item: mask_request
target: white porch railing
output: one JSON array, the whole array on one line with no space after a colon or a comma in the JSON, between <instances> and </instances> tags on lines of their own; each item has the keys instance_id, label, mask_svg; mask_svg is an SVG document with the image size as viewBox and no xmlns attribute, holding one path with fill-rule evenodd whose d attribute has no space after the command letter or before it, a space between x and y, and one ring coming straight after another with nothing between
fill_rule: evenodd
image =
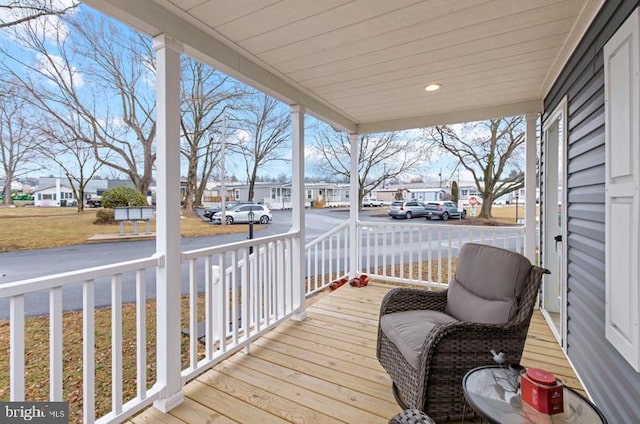
<instances>
[{"instance_id":1,"label":"white porch railing","mask_svg":"<svg viewBox=\"0 0 640 424\"><path fill-rule=\"evenodd\" d=\"M400 223L358 222L358 237L361 243L358 270L373 277L394 282L408 283L428 287L445 287L452 272L459 248L465 243L472 242L500 247L523 253L525 229L521 226L506 226L434 225Z\"/></svg>"},{"instance_id":2,"label":"white porch railing","mask_svg":"<svg viewBox=\"0 0 640 424\"><path fill-rule=\"evenodd\" d=\"M189 269L189 364L182 372L183 379L190 380L241 348L248 349L252 341L295 313L298 307L294 295L294 285L292 269L292 245L295 232L262 238L186 252L182 256Z\"/></svg>"},{"instance_id":3,"label":"white porch railing","mask_svg":"<svg viewBox=\"0 0 640 424\"><path fill-rule=\"evenodd\" d=\"M9 318L10 324L9 357L10 401L25 401L25 342L33 336L25 331L25 306L44 293L49 298L49 401L64 401L63 394L63 307L64 297L81 297L82 325L82 389L81 393L83 422L92 424L95 420L96 378L95 319L96 307L96 292L109 299L111 320L111 412L102 417L98 422L112 422L118 418L132 415L157 399L161 389L155 385L148 389L147 369L146 292L145 271L154 270L158 262L157 258L152 257L27 280L0 285L0 300L8 299L10 306ZM135 294L135 306L136 384L136 396L123 402L122 370L123 366L123 334L122 330L123 282L124 278L131 280Z\"/></svg>"},{"instance_id":4,"label":"white porch railing","mask_svg":"<svg viewBox=\"0 0 640 424\"><path fill-rule=\"evenodd\" d=\"M332 281L349 273L349 228L348 221L344 223L311 242L305 245L306 269L306 294L310 295L327 287Z\"/></svg>"},{"instance_id":5,"label":"white porch railing","mask_svg":"<svg viewBox=\"0 0 640 424\"><path fill-rule=\"evenodd\" d=\"M25 342L30 337L25 331L25 314L30 297L39 294L49 297L49 363L50 401L63 400L63 303L73 297L81 299L83 325L82 386L82 420L86 423L102 423L121 422L158 399L163 389L148 374L147 298L154 297L146 291L155 286L145 278L146 273L155 276L158 259L151 257L116 264L1 285L0 302L9 302L10 340L9 374L10 378L10 401L25 400ZM251 342L297 312L300 305L295 295L297 284L305 284L304 291L309 296L327 287L333 280L350 273L349 227L346 222L305 246L306 282L294 281L293 243L298 233L288 233L182 253L183 271L184 320L188 335L175 342L183 344L183 368L181 373L184 383L241 349L249 349ZM451 274L458 248L464 243L470 241L500 246L519 251L523 249L524 227L487 227L393 223L359 222L358 227L360 250L355 271L364 272L375 278L435 287L444 285L444 271ZM96 383L95 316L97 309L110 305L111 339L111 411L96 419ZM125 343L135 343L135 395L123 396L123 303L135 303L135 339Z\"/></svg>"}]
</instances>

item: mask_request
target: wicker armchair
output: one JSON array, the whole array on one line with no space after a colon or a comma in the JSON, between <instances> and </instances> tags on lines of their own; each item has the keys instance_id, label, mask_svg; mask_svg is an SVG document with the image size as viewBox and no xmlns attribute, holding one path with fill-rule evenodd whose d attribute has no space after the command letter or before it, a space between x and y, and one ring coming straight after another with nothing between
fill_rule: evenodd
<instances>
[{"instance_id":1,"label":"wicker armchair","mask_svg":"<svg viewBox=\"0 0 640 424\"><path fill-rule=\"evenodd\" d=\"M378 360L392 378L396 399L403 409L412 408L424 411L436 421L456 420L474 413L466 405L462 388L462 378L469 369L494 363L490 351L505 352L508 363L519 364L526 339L529 325L542 276L547 270L531 265L528 259L518 253L485 245L466 243L460 251L456 275L450 282L447 290L439 291L405 288L392 289L383 299L380 314L377 350Z\"/></svg>"}]
</instances>

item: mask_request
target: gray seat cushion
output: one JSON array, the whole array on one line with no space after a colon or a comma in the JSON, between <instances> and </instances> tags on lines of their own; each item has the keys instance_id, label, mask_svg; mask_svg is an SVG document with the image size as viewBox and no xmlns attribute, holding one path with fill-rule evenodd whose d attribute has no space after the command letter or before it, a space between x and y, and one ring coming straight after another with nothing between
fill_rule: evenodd
<instances>
[{"instance_id":1,"label":"gray seat cushion","mask_svg":"<svg viewBox=\"0 0 640 424\"><path fill-rule=\"evenodd\" d=\"M440 312L429 310L415 310L411 311L407 311L391 313L381 317L380 325L381 329L387 337L398 349L413 368L417 370L419 363L419 356L428 334L436 324L451 322L456 322L456 319L446 314Z\"/></svg>"},{"instance_id":2,"label":"gray seat cushion","mask_svg":"<svg viewBox=\"0 0 640 424\"><path fill-rule=\"evenodd\" d=\"M461 321L466 321L495 324L502 324L508 322L516 313L518 306L518 298L522 292L530 271L531 263L525 256L508 250L480 244L468 243L461 248L455 277L450 281L447 297L447 313Z\"/></svg>"}]
</instances>

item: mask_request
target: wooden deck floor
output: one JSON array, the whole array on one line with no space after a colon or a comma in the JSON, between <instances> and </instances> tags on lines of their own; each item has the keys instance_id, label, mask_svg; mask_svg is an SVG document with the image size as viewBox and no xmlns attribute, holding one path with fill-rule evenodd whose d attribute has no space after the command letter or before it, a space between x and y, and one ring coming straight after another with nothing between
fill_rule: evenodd
<instances>
[{"instance_id":1,"label":"wooden deck floor","mask_svg":"<svg viewBox=\"0 0 640 424\"><path fill-rule=\"evenodd\" d=\"M364 288L354 288L346 285L313 301L308 310L308 319L302 322L288 321L254 343L249 354L239 353L200 376L185 387L186 401L166 415L151 407L129 421L135 423L331 423L388 423L389 419L400 411L392 396L390 380L375 358L378 313L381 299L391 286L371 284ZM537 366L553 371L570 386L581 389L578 381L540 313L536 312L531 326L523 360L525 366Z\"/></svg>"}]
</instances>

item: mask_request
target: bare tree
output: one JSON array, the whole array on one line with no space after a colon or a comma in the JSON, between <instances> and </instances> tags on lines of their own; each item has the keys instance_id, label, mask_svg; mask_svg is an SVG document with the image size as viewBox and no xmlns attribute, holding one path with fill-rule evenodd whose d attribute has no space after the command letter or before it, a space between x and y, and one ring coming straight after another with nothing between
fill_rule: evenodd
<instances>
[{"instance_id":1,"label":"bare tree","mask_svg":"<svg viewBox=\"0 0 640 424\"><path fill-rule=\"evenodd\" d=\"M424 130L425 137L441 149L457 158L461 165L472 174L477 188L483 198L480 218L490 218L494 200L524 186L524 175L520 168L520 162L522 157L525 139L524 124L524 116L512 117L464 124L460 126L438 126ZM510 178L505 177L508 173Z\"/></svg>"},{"instance_id":2,"label":"bare tree","mask_svg":"<svg viewBox=\"0 0 640 424\"><path fill-rule=\"evenodd\" d=\"M254 190L258 169L267 165L272 162L289 160L284 150L290 138L290 115L277 100L262 93L254 92L244 103L242 112L236 119L237 134L243 134L234 142L229 144L229 149L238 153L243 157L245 164L245 170L249 187L248 200L254 200Z\"/></svg>"},{"instance_id":3,"label":"bare tree","mask_svg":"<svg viewBox=\"0 0 640 424\"><path fill-rule=\"evenodd\" d=\"M34 53L30 61L22 55L3 50L8 59L3 64L5 70L13 75L21 90L29 92L34 104L59 125L75 135L74 139L90 145L97 161L129 177L141 193L146 194L149 188L156 156L153 143L155 136L155 94L151 86L155 71L150 42L139 34L108 23L103 19L83 14L43 25L25 24L23 30L15 34L16 39ZM82 121L81 126L69 120L70 114Z\"/></svg>"},{"instance_id":4,"label":"bare tree","mask_svg":"<svg viewBox=\"0 0 640 424\"><path fill-rule=\"evenodd\" d=\"M181 153L187 160L187 181L184 206L189 211L202 204L202 199L207 183L219 161L220 150L219 137L219 127L224 113L227 108L233 109L237 100L243 97L246 93L239 85L220 72L192 58L184 58L182 64L181 119L182 137Z\"/></svg>"},{"instance_id":5,"label":"bare tree","mask_svg":"<svg viewBox=\"0 0 640 424\"><path fill-rule=\"evenodd\" d=\"M40 154L59 166L64 173L77 201L77 211L81 213L84 209L85 190L88 183L96 174L102 165L96 161L92 147L85 142L77 139L75 134L82 133L89 134L90 130L71 131L68 126L62 126L53 121L41 120L38 126L38 131L42 140L38 147ZM75 123L82 124L82 119L74 119Z\"/></svg>"},{"instance_id":6,"label":"bare tree","mask_svg":"<svg viewBox=\"0 0 640 424\"><path fill-rule=\"evenodd\" d=\"M360 135L359 140L359 150L358 177L359 188L358 195L358 204L362 205L362 199L386 181L395 178L416 168L428 158L427 150L425 145L414 140L402 140L396 132L371 135ZM320 171L325 175L338 175L350 179L350 160L351 152L349 135L324 126L317 129L313 143L315 147L321 156L318 166Z\"/></svg>"},{"instance_id":7,"label":"bare tree","mask_svg":"<svg viewBox=\"0 0 640 424\"><path fill-rule=\"evenodd\" d=\"M3 202L5 205L12 204L11 191L11 184L14 179L41 168L37 161L36 147L39 140L35 137L34 124L31 112L28 107L28 103L23 100L10 84L2 84L8 87L8 90L0 94L0 162L4 176Z\"/></svg>"},{"instance_id":8,"label":"bare tree","mask_svg":"<svg viewBox=\"0 0 640 424\"><path fill-rule=\"evenodd\" d=\"M14 26L39 18L49 16L58 16L63 15L78 6L80 3L72 0L65 1L55 0L0 0L0 28L4 28Z\"/></svg>"}]
</instances>

